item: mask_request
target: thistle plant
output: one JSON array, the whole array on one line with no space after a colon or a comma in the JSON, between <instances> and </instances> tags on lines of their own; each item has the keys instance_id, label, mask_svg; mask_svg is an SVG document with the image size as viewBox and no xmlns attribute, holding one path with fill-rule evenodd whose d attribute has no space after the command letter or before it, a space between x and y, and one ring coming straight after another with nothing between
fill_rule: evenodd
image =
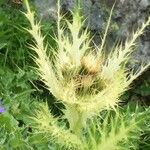
<instances>
[{"instance_id":1,"label":"thistle plant","mask_svg":"<svg viewBox=\"0 0 150 150\"><path fill-rule=\"evenodd\" d=\"M131 55L135 48L137 38L143 34L144 30L150 23L150 16L144 24L132 33L130 38L126 39L126 43L118 43L112 50L110 54L106 55L104 54L105 50L106 39L111 21L113 7L110 13L105 31L101 40L102 41L100 46L91 46L92 37L91 39L90 34L87 28L83 28L84 24L84 20L80 13L79 9L72 13L72 21L65 19L60 12L60 2L58 1L57 35L54 38L58 47L55 49L51 47L50 49L53 53L52 58L48 53L48 46L45 42L45 36L42 35L40 23L37 22L34 17L34 12L30 9L28 1L24 0L28 11L24 14L30 23L31 28L26 30L31 34L34 40L34 45L30 45L30 47L36 54L33 59L37 65L37 71L41 79L45 84L47 89L55 96L58 101L64 104L65 108L63 111L64 115L61 119L67 120L69 124L69 127L60 125L59 118L54 117L49 111L47 104L40 106L32 117L34 121L33 128L34 126L37 132L43 132L49 138L63 147L60 148L76 149L82 150L83 149L108 150L127 149L121 146L121 141L123 144L131 138L133 138L132 133L139 133L140 129L138 125L144 120L136 119L144 115L141 113L132 116L123 114L118 111L118 105L120 101L120 96L130 88L131 83L149 67L150 63L144 66L142 64L140 70L130 70L126 67ZM111 109L115 112L114 118L108 113ZM98 118L104 118L100 122ZM106 112L106 116L101 114ZM130 116L128 119L124 116Z\"/></svg>"}]
</instances>

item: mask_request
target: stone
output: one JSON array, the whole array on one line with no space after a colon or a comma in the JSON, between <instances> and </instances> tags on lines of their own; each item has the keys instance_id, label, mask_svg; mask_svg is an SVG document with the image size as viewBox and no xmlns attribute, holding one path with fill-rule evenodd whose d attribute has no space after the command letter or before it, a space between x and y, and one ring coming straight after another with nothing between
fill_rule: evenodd
<instances>
[{"instance_id":1,"label":"stone","mask_svg":"<svg viewBox=\"0 0 150 150\"><path fill-rule=\"evenodd\" d=\"M46 20L50 19L54 19L55 18L56 20L57 16L57 6L56 8L57 4L56 6L56 0L41 0L43 1L39 0L35 0L34 2L36 7L37 7L38 12L41 18L44 19L48 19Z\"/></svg>"}]
</instances>

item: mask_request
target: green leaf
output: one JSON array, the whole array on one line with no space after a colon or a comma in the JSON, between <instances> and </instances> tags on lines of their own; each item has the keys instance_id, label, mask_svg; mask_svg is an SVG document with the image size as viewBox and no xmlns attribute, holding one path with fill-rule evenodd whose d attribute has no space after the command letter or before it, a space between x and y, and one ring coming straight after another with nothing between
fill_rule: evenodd
<instances>
[{"instance_id":1,"label":"green leaf","mask_svg":"<svg viewBox=\"0 0 150 150\"><path fill-rule=\"evenodd\" d=\"M6 127L4 128L8 131L6 132L10 132L15 131L15 127L16 128L18 123L14 118L13 116L6 112L7 113L0 114L0 129L2 127Z\"/></svg>"},{"instance_id":2,"label":"green leaf","mask_svg":"<svg viewBox=\"0 0 150 150\"><path fill-rule=\"evenodd\" d=\"M37 134L30 136L29 139L28 139L31 144L35 145L42 144L46 144L48 141L47 137L43 136L45 135L41 133L37 133Z\"/></svg>"},{"instance_id":3,"label":"green leaf","mask_svg":"<svg viewBox=\"0 0 150 150\"><path fill-rule=\"evenodd\" d=\"M142 96L149 96L150 94L150 85L146 86L147 85L144 85L135 90L135 93L140 94Z\"/></svg>"},{"instance_id":4,"label":"green leaf","mask_svg":"<svg viewBox=\"0 0 150 150\"><path fill-rule=\"evenodd\" d=\"M0 50L6 46L7 46L7 43L0 43Z\"/></svg>"}]
</instances>

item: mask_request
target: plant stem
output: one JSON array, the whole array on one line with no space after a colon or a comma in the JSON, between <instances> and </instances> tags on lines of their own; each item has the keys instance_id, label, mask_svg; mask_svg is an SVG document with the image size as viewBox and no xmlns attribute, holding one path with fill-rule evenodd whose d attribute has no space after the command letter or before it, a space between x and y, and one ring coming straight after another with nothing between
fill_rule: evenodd
<instances>
[{"instance_id":1,"label":"plant stem","mask_svg":"<svg viewBox=\"0 0 150 150\"><path fill-rule=\"evenodd\" d=\"M78 120L75 120L75 123L72 129L73 132L78 136L80 136L82 131L83 125L83 115L81 114L78 115Z\"/></svg>"},{"instance_id":2,"label":"plant stem","mask_svg":"<svg viewBox=\"0 0 150 150\"><path fill-rule=\"evenodd\" d=\"M81 111L77 105L70 105L72 106L68 105L70 106L66 107L66 112L65 116L66 116L69 122L70 128L71 131L78 136L80 136L81 132L82 132L82 128L84 127L85 118L84 117L84 113L82 112Z\"/></svg>"}]
</instances>

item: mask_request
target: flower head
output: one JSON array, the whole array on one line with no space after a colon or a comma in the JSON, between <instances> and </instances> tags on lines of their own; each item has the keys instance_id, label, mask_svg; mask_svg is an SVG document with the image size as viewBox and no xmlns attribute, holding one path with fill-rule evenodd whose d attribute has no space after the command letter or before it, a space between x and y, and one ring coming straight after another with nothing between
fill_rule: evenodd
<instances>
[{"instance_id":1,"label":"flower head","mask_svg":"<svg viewBox=\"0 0 150 150\"><path fill-rule=\"evenodd\" d=\"M0 113L4 113L5 112L5 108L3 107L2 106L2 99L0 99Z\"/></svg>"},{"instance_id":2,"label":"flower head","mask_svg":"<svg viewBox=\"0 0 150 150\"><path fill-rule=\"evenodd\" d=\"M4 113L5 111L6 110L2 107L0 107L0 113Z\"/></svg>"}]
</instances>

